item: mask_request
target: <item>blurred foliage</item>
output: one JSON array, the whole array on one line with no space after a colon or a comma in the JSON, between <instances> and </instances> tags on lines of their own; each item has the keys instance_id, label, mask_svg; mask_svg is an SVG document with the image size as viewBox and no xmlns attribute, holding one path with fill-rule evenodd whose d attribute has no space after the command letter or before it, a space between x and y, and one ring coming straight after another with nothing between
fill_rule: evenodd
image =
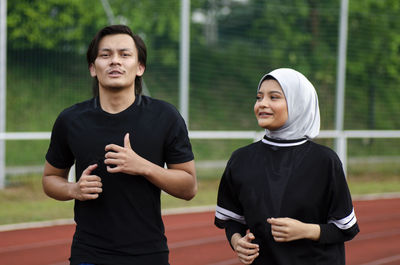
<instances>
[{"instance_id":1,"label":"blurred foliage","mask_svg":"<svg viewBox=\"0 0 400 265\"><path fill-rule=\"evenodd\" d=\"M291 0L191 0L190 45L190 75L189 130L259 130L253 112L256 88L262 75L277 67L292 67L305 74L316 87L319 96L322 130L334 129L339 18L340 14L340 1ZM49 131L58 113L63 109L90 96L90 80L84 54L91 39L99 29L110 23L101 0L22 0L14 1L8 0L7 131ZM400 113L400 19L400 2L396 0L367 0L363 1L349 1L348 46L347 57L344 129L349 130L359 129L400 130L400 121L395 114ZM148 49L148 62L144 80L152 96L168 101L178 107L179 89L180 0L157 1L153 0L108 0L116 23L127 24L144 39ZM382 153L379 149L385 146L385 153L396 156L400 147L398 143L386 145L373 141L349 144L349 154L363 156L369 153ZM8 163L19 164L16 160L21 143L8 143L7 150ZM210 151L195 143L197 157L208 157ZM218 150L227 150L231 145L218 146ZM34 161L28 157L22 161ZM35 149L44 149L42 144Z\"/></svg>"},{"instance_id":2,"label":"blurred foliage","mask_svg":"<svg viewBox=\"0 0 400 265\"><path fill-rule=\"evenodd\" d=\"M400 20L398 19L400 14L400 2L396 0L381 1L373 0L368 0L364 1L350 1L348 56L347 63L346 110L348 114L345 118L345 127L353 129L400 129L400 120L389 118L395 113L400 113L400 105L398 104L400 97Z\"/></svg>"},{"instance_id":3,"label":"blurred foliage","mask_svg":"<svg viewBox=\"0 0 400 265\"><path fill-rule=\"evenodd\" d=\"M67 0L45 0L41 1L29 0L19 0L17 1L8 1L8 13L7 17L8 33L8 46L12 49L24 49L32 47L32 46L52 50L73 50L86 48L88 41L92 36L87 36L88 31L93 28L97 29L108 22L100 5L93 5L93 1Z\"/></svg>"},{"instance_id":4,"label":"blurred foliage","mask_svg":"<svg viewBox=\"0 0 400 265\"><path fill-rule=\"evenodd\" d=\"M29 49L33 47L59 51L76 51L85 52L88 44L96 32L101 28L111 23L100 0L89 0L85 1L77 0L19 0L17 1L8 1L8 16L7 20L8 30L8 40L9 48L13 50ZM145 41L149 49L158 51L157 56L162 56L162 62L166 65L172 65L176 67L178 63L179 23L180 1L171 0L165 1L138 1L110 0L111 12L115 14L113 24L125 24L130 26L135 33L140 35ZM170 40L165 43L165 39Z\"/></svg>"}]
</instances>

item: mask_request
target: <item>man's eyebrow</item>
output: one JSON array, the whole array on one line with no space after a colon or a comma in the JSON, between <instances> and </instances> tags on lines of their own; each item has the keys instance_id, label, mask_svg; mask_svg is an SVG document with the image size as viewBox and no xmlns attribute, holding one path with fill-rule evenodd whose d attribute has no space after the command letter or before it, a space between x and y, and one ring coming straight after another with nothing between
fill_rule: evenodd
<instances>
[{"instance_id":1,"label":"man's eyebrow","mask_svg":"<svg viewBox=\"0 0 400 265\"><path fill-rule=\"evenodd\" d=\"M122 49L118 49L118 51L133 51L133 49L129 48L120 48Z\"/></svg>"},{"instance_id":2,"label":"man's eyebrow","mask_svg":"<svg viewBox=\"0 0 400 265\"><path fill-rule=\"evenodd\" d=\"M116 50L120 51L133 51L133 49L129 48L123 48L119 49ZM103 48L99 49L99 51L110 51L113 49L109 48Z\"/></svg>"}]
</instances>

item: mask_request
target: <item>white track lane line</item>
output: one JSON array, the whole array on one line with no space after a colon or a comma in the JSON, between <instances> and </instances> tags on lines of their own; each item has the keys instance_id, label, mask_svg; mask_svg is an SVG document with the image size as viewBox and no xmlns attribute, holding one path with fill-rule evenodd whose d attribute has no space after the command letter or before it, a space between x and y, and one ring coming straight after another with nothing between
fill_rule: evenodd
<instances>
[{"instance_id":1,"label":"white track lane line","mask_svg":"<svg viewBox=\"0 0 400 265\"><path fill-rule=\"evenodd\" d=\"M389 230L376 232L365 234L359 235L355 237L352 241L358 241L369 240L378 238L395 236L400 235L400 229L391 229L393 230Z\"/></svg>"},{"instance_id":2,"label":"white track lane line","mask_svg":"<svg viewBox=\"0 0 400 265\"><path fill-rule=\"evenodd\" d=\"M2 253L11 252L20 251L38 248L50 247L52 246L59 245L70 244L72 240L72 237L71 239L67 239L53 240L41 242L33 243L26 244L13 246L5 247L1 247L0 250L0 254Z\"/></svg>"}]
</instances>

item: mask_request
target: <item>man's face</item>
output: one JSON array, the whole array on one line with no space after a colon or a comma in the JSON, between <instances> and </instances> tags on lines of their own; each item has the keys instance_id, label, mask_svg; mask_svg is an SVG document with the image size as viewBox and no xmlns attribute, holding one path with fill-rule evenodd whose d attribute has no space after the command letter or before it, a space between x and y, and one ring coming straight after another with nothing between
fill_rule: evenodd
<instances>
[{"instance_id":1,"label":"man's face","mask_svg":"<svg viewBox=\"0 0 400 265\"><path fill-rule=\"evenodd\" d=\"M124 34L116 34L103 37L99 43L97 56L93 64L89 66L91 77L97 77L100 90L105 89L119 89L134 88L135 80L136 76L141 76L144 72L144 66L141 65L138 60L138 53L134 41L131 36Z\"/></svg>"}]
</instances>

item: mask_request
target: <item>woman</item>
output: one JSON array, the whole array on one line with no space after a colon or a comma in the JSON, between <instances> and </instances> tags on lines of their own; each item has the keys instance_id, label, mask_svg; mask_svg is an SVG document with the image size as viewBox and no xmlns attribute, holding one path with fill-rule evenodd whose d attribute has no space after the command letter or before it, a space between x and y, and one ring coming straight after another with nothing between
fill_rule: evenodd
<instances>
[{"instance_id":1,"label":"woman","mask_svg":"<svg viewBox=\"0 0 400 265\"><path fill-rule=\"evenodd\" d=\"M353 238L359 231L357 222L341 162L336 153L327 147L315 143L310 140L318 135L320 127L320 119L317 93L313 86L304 75L292 69L282 68L266 74L259 83L254 111L259 125L267 131L262 140L239 149L234 152L228 162L220 183L215 218L216 227L225 229L228 240L242 264L272 264L276 265L305 264L345 264L344 242Z\"/></svg>"}]
</instances>

